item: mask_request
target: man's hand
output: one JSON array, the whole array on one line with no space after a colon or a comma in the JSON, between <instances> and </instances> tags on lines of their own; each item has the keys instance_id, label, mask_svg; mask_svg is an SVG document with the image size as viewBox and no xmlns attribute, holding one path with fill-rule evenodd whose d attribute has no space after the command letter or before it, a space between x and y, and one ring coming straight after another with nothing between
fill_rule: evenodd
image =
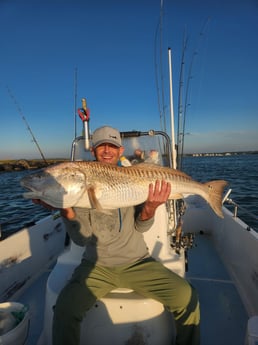
<instances>
[{"instance_id":1,"label":"man's hand","mask_svg":"<svg viewBox=\"0 0 258 345\"><path fill-rule=\"evenodd\" d=\"M62 209L56 208L50 205L39 199L32 199L32 202L36 204L42 205L45 208L52 211L53 210L59 210L61 215L62 216L67 219L69 220L73 220L71 219L75 218L75 213L73 209L71 208Z\"/></svg>"},{"instance_id":2,"label":"man's hand","mask_svg":"<svg viewBox=\"0 0 258 345\"><path fill-rule=\"evenodd\" d=\"M157 180L155 183L155 185L151 184L149 186L149 192L148 197L145 203L141 212L140 219L143 220L147 220L153 217L155 214L156 209L162 204L163 204L167 201L171 191L171 185L165 181L161 181Z\"/></svg>"}]
</instances>

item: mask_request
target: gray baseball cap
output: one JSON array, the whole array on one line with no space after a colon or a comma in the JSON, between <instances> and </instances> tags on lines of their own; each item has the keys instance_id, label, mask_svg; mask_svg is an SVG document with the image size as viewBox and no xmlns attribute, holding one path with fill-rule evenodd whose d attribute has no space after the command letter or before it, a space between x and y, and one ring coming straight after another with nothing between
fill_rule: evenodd
<instances>
[{"instance_id":1,"label":"gray baseball cap","mask_svg":"<svg viewBox=\"0 0 258 345\"><path fill-rule=\"evenodd\" d=\"M95 148L100 145L104 143L109 143L115 145L116 147L120 147L122 146L121 137L119 131L116 129L108 126L105 126L98 128L93 132L92 139L92 144L93 148Z\"/></svg>"}]
</instances>

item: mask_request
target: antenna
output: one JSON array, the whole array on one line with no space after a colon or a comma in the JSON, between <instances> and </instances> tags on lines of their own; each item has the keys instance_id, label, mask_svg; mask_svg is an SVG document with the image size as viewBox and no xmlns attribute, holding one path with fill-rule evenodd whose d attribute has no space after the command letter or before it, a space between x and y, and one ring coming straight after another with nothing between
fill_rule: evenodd
<instances>
[{"instance_id":1,"label":"antenna","mask_svg":"<svg viewBox=\"0 0 258 345\"><path fill-rule=\"evenodd\" d=\"M74 138L78 137L77 136L77 120L76 122L77 116L77 67L75 67L74 78Z\"/></svg>"},{"instance_id":2,"label":"antenna","mask_svg":"<svg viewBox=\"0 0 258 345\"><path fill-rule=\"evenodd\" d=\"M172 49L168 48L168 53L169 71L169 77L170 95L170 106L171 124L171 134L172 152L172 166L175 170L176 168L176 151L175 146L176 148L175 142L174 123L174 116L173 97L172 76L172 59L171 50Z\"/></svg>"},{"instance_id":3,"label":"antenna","mask_svg":"<svg viewBox=\"0 0 258 345\"><path fill-rule=\"evenodd\" d=\"M36 145L45 164L48 165L48 164L41 149L27 121L21 109L21 108L18 103L11 91L9 87L7 85L6 87L10 97L14 103L22 119L25 123L26 126L30 133L32 137L33 141Z\"/></svg>"},{"instance_id":4,"label":"antenna","mask_svg":"<svg viewBox=\"0 0 258 345\"><path fill-rule=\"evenodd\" d=\"M160 116L160 122L161 130L165 131L166 133L166 120L165 107L164 84L163 67L163 63L162 48L163 42L162 38L163 34L162 35L163 25L163 0L161 0L160 3L160 12L159 21L156 30L155 34L154 53L155 75L156 86L157 90L158 104ZM156 53L157 48L158 32L159 34L159 67L161 90L159 89L158 70L157 63L158 65L157 58L157 51Z\"/></svg>"}]
</instances>

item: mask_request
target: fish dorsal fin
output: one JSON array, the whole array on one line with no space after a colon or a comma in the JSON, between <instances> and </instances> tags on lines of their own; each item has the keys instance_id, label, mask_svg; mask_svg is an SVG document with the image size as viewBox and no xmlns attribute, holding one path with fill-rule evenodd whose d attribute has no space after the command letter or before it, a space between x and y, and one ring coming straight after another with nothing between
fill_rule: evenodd
<instances>
[{"instance_id":1,"label":"fish dorsal fin","mask_svg":"<svg viewBox=\"0 0 258 345\"><path fill-rule=\"evenodd\" d=\"M146 162L139 162L141 163L137 163L132 166L133 167L138 167L142 168L141 167L146 169L147 168L155 168L155 169L160 166L154 163Z\"/></svg>"},{"instance_id":2,"label":"fish dorsal fin","mask_svg":"<svg viewBox=\"0 0 258 345\"><path fill-rule=\"evenodd\" d=\"M192 178L188 175L182 171L166 166L159 165L154 163L144 162L140 162L142 163L138 163L129 167L126 167L126 169L130 169L132 170L135 168L137 168L145 170L149 169L150 170L158 170L169 173L174 174L176 175L174 176L180 176L187 179L192 180Z\"/></svg>"}]
</instances>

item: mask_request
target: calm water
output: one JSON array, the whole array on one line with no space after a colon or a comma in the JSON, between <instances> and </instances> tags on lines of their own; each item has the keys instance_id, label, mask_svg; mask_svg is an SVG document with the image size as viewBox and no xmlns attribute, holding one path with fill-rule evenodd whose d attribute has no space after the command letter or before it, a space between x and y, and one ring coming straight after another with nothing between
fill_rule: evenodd
<instances>
[{"instance_id":1,"label":"calm water","mask_svg":"<svg viewBox=\"0 0 258 345\"><path fill-rule=\"evenodd\" d=\"M5 236L6 232L14 232L28 225L41 219L42 217L50 214L50 212L46 210L42 207L34 204L29 200L23 198L22 194L25 190L20 186L20 179L27 174L31 173L31 171L24 171L20 172L8 172L0 174L0 222L1 226L2 236Z\"/></svg>"},{"instance_id":2,"label":"calm water","mask_svg":"<svg viewBox=\"0 0 258 345\"><path fill-rule=\"evenodd\" d=\"M233 190L232 191L229 198L239 205L238 216L256 231L258 231L258 154L248 155L241 155L212 157L184 157L182 170L200 182L216 179L225 179L230 184L226 187ZM233 208L226 203L225 206L233 212ZM254 214L255 218L251 217L247 212L250 212Z\"/></svg>"},{"instance_id":3,"label":"calm water","mask_svg":"<svg viewBox=\"0 0 258 345\"><path fill-rule=\"evenodd\" d=\"M229 186L232 190L230 198L240 206L256 215L256 219L251 217L243 210L239 208L238 215L249 225L258 232L258 155L239 155L237 156L215 157L186 157L183 161L183 170L195 179L202 182L214 179L224 179L229 182ZM16 231L29 224L38 221L44 216L49 215L49 211L45 210L41 206L33 204L30 200L27 200L22 197L23 190L19 183L22 176L31 173L30 171L23 171L21 172L8 172L0 174L0 222L3 235L4 234Z\"/></svg>"}]
</instances>

